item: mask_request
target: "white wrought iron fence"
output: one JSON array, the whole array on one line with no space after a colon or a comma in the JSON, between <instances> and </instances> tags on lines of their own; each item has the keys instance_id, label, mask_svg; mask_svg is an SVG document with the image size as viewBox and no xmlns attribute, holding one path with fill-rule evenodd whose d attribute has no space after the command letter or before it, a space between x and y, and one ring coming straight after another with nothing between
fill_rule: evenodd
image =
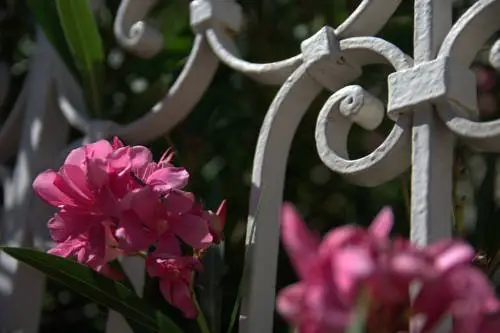
<instances>
[{"instance_id":1,"label":"white wrought iron fence","mask_svg":"<svg viewBox=\"0 0 500 333\"><path fill-rule=\"evenodd\" d=\"M314 98L325 88L332 94L319 113L315 133L317 149L321 159L328 168L345 176L354 183L365 186L375 186L392 179L411 167L411 239L420 246L451 234L452 226L452 163L453 149L457 138L481 150L500 151L500 121L477 122L475 77L469 68L480 47L500 28L500 0L477 0L456 22L452 22L453 0L414 0L414 55L407 55L390 42L374 37L396 10L402 0L363 0L355 11L337 28L325 27L301 43L301 53L291 58L273 63L255 64L241 59L231 36L241 28L243 14L240 6L234 0L194 0L190 4L192 30L196 36L190 55L180 76L165 97L140 119L125 125L90 118L85 110L82 93L42 32L37 30L37 54L31 59L29 75L13 109L0 131L0 157L3 162L17 153L17 161L13 170L1 169L5 201L1 224L0 243L19 246L45 246L45 222L50 212L31 192L31 183L37 173L51 166L71 147L82 142L68 144L64 141L71 126L84 133L83 142L116 135L131 143L148 142L169 131L184 119L206 91L220 62L260 83L281 86L263 121L255 152L246 245L250 248L249 284L241 312L240 330L247 333L272 332L279 237L279 216L288 152L298 125ZM41 274L2 255L0 259L0 288L7 296L0 304L0 321L8 327L22 329L25 333L36 332L39 323L45 279ZM115 36L124 48L140 57L149 58L158 53L163 43L160 33L146 24L148 12L157 0L122 0L114 25ZM365 157L350 160L347 147L347 136L353 122L368 130L376 129L386 114L394 123L392 130L379 147ZM361 75L363 66L381 63L391 65L395 71L387 77L389 95L387 107L360 86L348 84ZM109 318L107 332L126 332L126 326L116 313ZM141 287L141 265L131 261L126 265L136 286ZM490 58L493 65L499 65L500 44L493 47ZM4 92L8 80L2 80Z\"/></svg>"}]
</instances>

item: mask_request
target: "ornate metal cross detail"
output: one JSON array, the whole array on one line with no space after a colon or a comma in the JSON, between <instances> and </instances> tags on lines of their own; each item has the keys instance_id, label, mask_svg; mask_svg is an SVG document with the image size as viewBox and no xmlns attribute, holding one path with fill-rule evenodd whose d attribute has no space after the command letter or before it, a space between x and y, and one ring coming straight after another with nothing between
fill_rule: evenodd
<instances>
[{"instance_id":1,"label":"ornate metal cross detail","mask_svg":"<svg viewBox=\"0 0 500 333\"><path fill-rule=\"evenodd\" d=\"M319 114L315 133L318 152L323 162L332 170L341 173L358 185L375 186L396 177L411 166L412 174L411 213L411 238L416 244L423 245L452 234L452 167L455 138L458 137L477 148L492 151L500 151L500 121L481 123L473 121L477 115L475 78L469 67L480 48L500 26L495 17L500 11L500 0L479 0L453 24L452 19L452 0L414 0L414 54L412 58L390 43L376 37L366 37L380 28L388 17L371 31L340 29L365 19L366 27L381 14L392 14L399 1L363 1L351 18L337 29L326 27L302 43L302 64L285 82L270 108L262 128L256 152L253 177L254 195L248 234L255 228L255 234L246 241L252 249L252 271L250 275L250 286L241 321L246 333L272 331L272 317L278 234L279 205L281 201L287 154L295 129L310 103L323 87L335 93L327 101ZM353 122L369 130L376 128L382 120L385 112L383 104L360 86L345 86L359 75L363 65L388 62L396 70L388 78L389 95L387 114L394 122L394 127L383 143L369 155L355 160L348 159L347 136ZM253 216L256 201L260 202L258 216ZM345 30L357 32L346 35ZM369 11L372 16L362 16Z\"/></svg>"}]
</instances>

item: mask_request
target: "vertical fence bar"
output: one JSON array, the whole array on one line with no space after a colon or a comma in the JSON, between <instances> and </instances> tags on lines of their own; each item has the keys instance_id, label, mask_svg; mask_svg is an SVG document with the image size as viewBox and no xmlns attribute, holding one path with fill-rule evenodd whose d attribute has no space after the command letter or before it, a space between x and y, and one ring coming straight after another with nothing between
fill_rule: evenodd
<instances>
[{"instance_id":1,"label":"vertical fence bar","mask_svg":"<svg viewBox=\"0 0 500 333\"><path fill-rule=\"evenodd\" d=\"M411 223L411 240L418 245L425 245L437 239L451 236L452 228L452 173L454 139L452 133L446 129L442 121L438 118L433 105L428 103L416 109L413 117L412 146L412 160ZM415 0L414 9L415 20L414 35L414 52L415 66L433 59L437 53L440 45L452 25L452 0ZM414 80L426 79L418 77Z\"/></svg>"}]
</instances>

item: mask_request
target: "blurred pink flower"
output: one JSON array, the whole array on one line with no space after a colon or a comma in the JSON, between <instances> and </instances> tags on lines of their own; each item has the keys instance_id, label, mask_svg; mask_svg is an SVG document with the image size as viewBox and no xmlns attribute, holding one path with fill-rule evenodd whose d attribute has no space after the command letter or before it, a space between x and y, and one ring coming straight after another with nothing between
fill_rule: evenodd
<instances>
[{"instance_id":1,"label":"blurred pink flower","mask_svg":"<svg viewBox=\"0 0 500 333\"><path fill-rule=\"evenodd\" d=\"M343 332L356 317L359 303L364 297L368 297L369 305L366 327L368 332L403 332L408 330L409 313L426 319L418 333L432 333L445 314L451 314L454 324L453 333L491 333L500 331L500 304L489 281L480 270L472 267L471 261L475 254L470 246L458 240L445 240L423 249L413 246L409 241L399 238L390 241L389 235L393 222L391 209L384 208L374 220L368 229L352 226L345 226L332 230L321 240L319 236L309 231L291 204L284 204L282 211L282 238L284 246L301 280L282 290L278 295L277 310L303 333ZM413 281L420 281L421 288L413 305L410 305L409 290Z\"/></svg>"},{"instance_id":2,"label":"blurred pink flower","mask_svg":"<svg viewBox=\"0 0 500 333\"><path fill-rule=\"evenodd\" d=\"M408 284L415 272L406 267L406 261L424 262L411 252L401 247L397 253L391 251L388 236L392 226L392 212L385 208L377 217L368 230L352 226L347 226L335 229L328 233L322 242L319 236L310 232L294 208L286 203L282 210L282 236L284 245L301 281L281 291L277 301L278 311L298 327L300 332L320 333L325 332L343 332L355 316L355 307L363 289L372 297L379 297L396 302L407 301ZM405 273L398 277L397 272Z\"/></svg>"}]
</instances>

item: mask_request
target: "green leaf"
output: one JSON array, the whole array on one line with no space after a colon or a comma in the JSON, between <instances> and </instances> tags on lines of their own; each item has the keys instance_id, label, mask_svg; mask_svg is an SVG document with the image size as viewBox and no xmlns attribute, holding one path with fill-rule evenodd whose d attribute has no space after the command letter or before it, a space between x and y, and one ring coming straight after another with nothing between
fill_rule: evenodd
<instances>
[{"instance_id":1,"label":"green leaf","mask_svg":"<svg viewBox=\"0 0 500 333\"><path fill-rule=\"evenodd\" d=\"M102 112L102 90L101 85L103 81L104 58L105 59L103 48L97 25L88 0L56 0L57 10L66 41L82 78L82 82L87 101L89 112L94 115L100 116Z\"/></svg>"},{"instance_id":2,"label":"green leaf","mask_svg":"<svg viewBox=\"0 0 500 333\"><path fill-rule=\"evenodd\" d=\"M237 317L240 307L242 298L247 292L248 281L247 281L250 271L251 258L250 257L249 246L245 250L245 261L244 263L242 277L240 281L238 289L238 293L231 313L229 325L228 326L227 333L231 333L236 322ZM256 205L256 208L254 216L255 221L258 218L260 211L262 197L260 197ZM252 239L255 233L256 224L254 223L250 232L249 238ZM264 190L264 185L262 185L261 189Z\"/></svg>"},{"instance_id":3,"label":"green leaf","mask_svg":"<svg viewBox=\"0 0 500 333\"><path fill-rule=\"evenodd\" d=\"M14 258L25 263L42 272L48 277L77 292L95 302L118 312L130 321L135 323L133 326L144 332L155 332L182 333L182 330L170 319L163 314L153 308L138 297L134 291L126 287L119 281L115 281L104 276L83 265L68 259L37 251L32 249L22 248L2 247L0 249Z\"/></svg>"},{"instance_id":4,"label":"green leaf","mask_svg":"<svg viewBox=\"0 0 500 333\"><path fill-rule=\"evenodd\" d=\"M200 306L207 319L210 330L210 332L221 332L222 306L222 278L224 274L225 266L223 257L224 253L224 241L219 244L210 246L202 258L203 268L204 266L203 272L197 276L196 283L198 297Z\"/></svg>"},{"instance_id":5,"label":"green leaf","mask_svg":"<svg viewBox=\"0 0 500 333\"><path fill-rule=\"evenodd\" d=\"M34 17L35 21L40 25L47 38L58 53L62 60L70 71L78 81L82 81L80 75L77 69L64 35L58 14L55 1L26 0L26 4Z\"/></svg>"}]
</instances>

